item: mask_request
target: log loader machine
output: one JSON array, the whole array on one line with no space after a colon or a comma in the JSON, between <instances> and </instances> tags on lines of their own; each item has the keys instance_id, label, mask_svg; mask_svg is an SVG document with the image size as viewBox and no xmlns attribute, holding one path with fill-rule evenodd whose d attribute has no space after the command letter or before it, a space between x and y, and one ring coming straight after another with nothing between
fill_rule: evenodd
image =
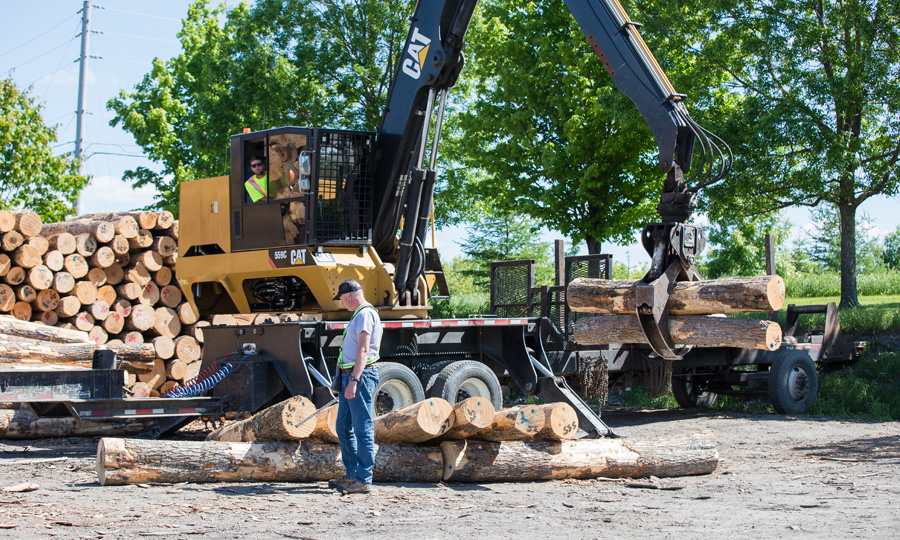
<instances>
[{"instance_id":1,"label":"log loader machine","mask_svg":"<svg viewBox=\"0 0 900 540\"><path fill-rule=\"evenodd\" d=\"M634 102L657 141L659 170L666 177L658 209L661 220L645 227L641 239L652 260L639 288L637 314L650 346L613 345L590 351L571 340L571 317L564 300L565 282L576 277L609 277L611 260L606 254L568 258L559 266L557 287L534 287L533 268L501 263L492 268L492 314L461 319L429 319L429 300L448 295L437 250L424 245L436 178L435 163L447 96L462 70L464 37L478 0L430 0L417 3L379 130L371 132L309 127L285 127L232 135L230 175L182 183L177 280L199 315L296 312L303 315L301 321L245 326L210 326L205 331L202 363L206 376L173 396L146 400L123 399L116 381L122 374L105 358L89 376L74 375L68 386L82 389L64 407L78 418L157 416L161 432L176 429L198 415L216 416L230 410L254 412L293 395L303 394L319 405L327 403L342 333L349 315L333 297L341 281L357 279L384 322L376 410L379 414L435 395L454 402L469 396L482 396L501 407L500 379L513 381L524 395L571 403L587 436L612 436L612 431L564 381L591 358L608 361L611 370L627 370L649 355L669 361L680 360L688 350L675 346L669 336L666 305L675 281L700 279L694 264L706 242L701 228L686 222L697 205L698 191L723 177L730 169L730 150L691 119L681 94L676 93L618 0L564 0L586 38L620 91ZM707 354L679 379L682 397L688 404L702 401L717 383L721 393L740 381L716 378L722 364L766 363L735 352L720 353L712 361ZM809 366L801 362L799 375L792 369L783 376L797 392L790 398L800 405L809 401ZM252 198L247 186L251 161L264 161L268 175ZM22 398L49 415L56 406ZM427 166L425 160L429 133L433 133ZM691 163L696 149L700 166Z\"/></svg>"}]
</instances>

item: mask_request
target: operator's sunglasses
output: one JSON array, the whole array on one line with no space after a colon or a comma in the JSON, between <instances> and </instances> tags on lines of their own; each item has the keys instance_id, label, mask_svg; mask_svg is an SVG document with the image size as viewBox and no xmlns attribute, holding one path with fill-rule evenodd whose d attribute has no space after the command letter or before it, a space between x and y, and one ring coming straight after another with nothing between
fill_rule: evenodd
<instances>
[{"instance_id":1,"label":"operator's sunglasses","mask_svg":"<svg viewBox=\"0 0 900 540\"><path fill-rule=\"evenodd\" d=\"M251 166L251 168L254 168L261 167L265 164L261 163L252 163Z\"/></svg>"}]
</instances>

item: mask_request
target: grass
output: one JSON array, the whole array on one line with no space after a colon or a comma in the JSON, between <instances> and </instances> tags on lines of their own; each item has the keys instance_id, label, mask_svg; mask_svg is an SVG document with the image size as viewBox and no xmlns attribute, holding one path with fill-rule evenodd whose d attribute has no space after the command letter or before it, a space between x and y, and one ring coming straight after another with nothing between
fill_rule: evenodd
<instances>
[{"instance_id":1,"label":"grass","mask_svg":"<svg viewBox=\"0 0 900 540\"><path fill-rule=\"evenodd\" d=\"M900 295L860 296L860 307L839 310L838 314L842 333L862 337L886 334L900 334ZM839 303L839 297L825 296L821 297L789 298L784 302L784 306L779 312L779 323L785 325L787 305L794 304L800 306L825 304L829 302ZM825 313L818 314L801 315L800 320L801 329L825 328ZM767 317L767 313L743 313L735 316L750 318L762 319Z\"/></svg>"}]
</instances>

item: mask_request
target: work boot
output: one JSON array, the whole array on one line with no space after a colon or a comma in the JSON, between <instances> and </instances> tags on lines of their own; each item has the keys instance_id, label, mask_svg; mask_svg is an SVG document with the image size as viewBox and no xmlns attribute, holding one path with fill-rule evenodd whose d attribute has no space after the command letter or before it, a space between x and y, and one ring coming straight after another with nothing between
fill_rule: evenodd
<instances>
[{"instance_id":1,"label":"work boot","mask_svg":"<svg viewBox=\"0 0 900 540\"><path fill-rule=\"evenodd\" d=\"M338 479L332 479L328 481L328 487L331 489L337 489L340 485L345 484L353 483L353 479L347 476L345 476Z\"/></svg>"},{"instance_id":2,"label":"work boot","mask_svg":"<svg viewBox=\"0 0 900 540\"><path fill-rule=\"evenodd\" d=\"M345 495L348 494L368 494L370 490L370 484L362 483L354 480L348 483L339 485L336 489Z\"/></svg>"}]
</instances>

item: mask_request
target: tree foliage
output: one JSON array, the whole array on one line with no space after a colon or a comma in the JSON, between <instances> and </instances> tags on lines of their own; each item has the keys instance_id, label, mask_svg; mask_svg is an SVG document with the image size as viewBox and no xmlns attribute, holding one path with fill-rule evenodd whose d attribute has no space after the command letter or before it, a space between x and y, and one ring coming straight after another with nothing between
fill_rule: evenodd
<instances>
[{"instance_id":1,"label":"tree foliage","mask_svg":"<svg viewBox=\"0 0 900 540\"><path fill-rule=\"evenodd\" d=\"M46 221L60 221L72 214L78 193L86 186L88 179L77 173L77 161L68 155L53 156L51 144L57 141L56 128L45 124L41 114L41 106L25 91L20 91L11 79L0 79L0 209L27 208L36 212Z\"/></svg>"},{"instance_id":2,"label":"tree foliage","mask_svg":"<svg viewBox=\"0 0 900 540\"><path fill-rule=\"evenodd\" d=\"M399 2L364 1L258 0L251 9L245 2L228 11L223 4L213 8L203 0L191 4L179 35L184 52L169 60L155 59L151 70L131 92L122 92L107 105L116 114L111 122L130 132L152 161L160 165L159 172L142 167L125 173L137 186L152 185L160 192L155 206L177 211L178 185L185 180L229 174L229 136L247 128L255 130L288 125L361 129L374 129L378 125L400 49L407 32L411 0Z\"/></svg>"},{"instance_id":3,"label":"tree foliage","mask_svg":"<svg viewBox=\"0 0 900 540\"><path fill-rule=\"evenodd\" d=\"M732 75L737 92L745 96L740 116L734 116L732 132L737 165L730 182L720 188L712 218L739 213L760 213L792 205L816 206L823 202L835 207L840 217L841 307L857 305L856 278L856 212L861 203L877 194L896 194L900 185L897 164L900 157L900 31L896 23L900 14L900 4L892 0L768 0L760 3L747 0L723 0L708 4L711 39L699 44L703 53Z\"/></svg>"},{"instance_id":4,"label":"tree foliage","mask_svg":"<svg viewBox=\"0 0 900 540\"><path fill-rule=\"evenodd\" d=\"M631 241L633 232L656 218L655 203L664 179L657 167L654 139L634 104L618 91L572 16L558 0L538 0L524 3L511 0L483 0L467 36L467 64L462 75L463 107L451 121L452 138L443 151L454 165L446 174L447 184L442 194L458 201L450 206L462 212L485 205L486 201L513 212L525 214L579 242L585 240L591 253L600 253L602 241ZM692 34L687 24L678 40L668 38L667 18L677 14L692 20L688 6L672 7L667 3L648 1L625 5L639 13L651 13L659 19L644 36L662 51L664 69L670 69L675 83L687 83L696 103L708 106L716 103L714 90L720 87L712 71L698 69L682 53Z\"/></svg>"},{"instance_id":5,"label":"tree foliage","mask_svg":"<svg viewBox=\"0 0 900 540\"><path fill-rule=\"evenodd\" d=\"M885 264L891 269L900 270L900 225L895 230L886 234L883 243L883 259Z\"/></svg>"},{"instance_id":6,"label":"tree foliage","mask_svg":"<svg viewBox=\"0 0 900 540\"><path fill-rule=\"evenodd\" d=\"M553 282L554 271L551 244L540 240L541 225L535 220L527 217L515 215L509 212L483 216L478 222L471 225L467 237L461 244L462 250L473 263L470 267L459 270L462 275L471 277L475 285L486 288L490 280L490 263L496 261L534 259L535 263L535 284L549 284Z\"/></svg>"},{"instance_id":7,"label":"tree foliage","mask_svg":"<svg viewBox=\"0 0 900 540\"><path fill-rule=\"evenodd\" d=\"M766 268L765 234L772 234L776 249L776 273L785 277L788 255L783 248L780 253L777 248L787 241L790 231L790 223L779 214L755 216L742 216L729 222L717 222L705 227L710 245L703 257L701 272L708 278L716 278L734 276L749 276L765 274Z\"/></svg>"}]
</instances>

